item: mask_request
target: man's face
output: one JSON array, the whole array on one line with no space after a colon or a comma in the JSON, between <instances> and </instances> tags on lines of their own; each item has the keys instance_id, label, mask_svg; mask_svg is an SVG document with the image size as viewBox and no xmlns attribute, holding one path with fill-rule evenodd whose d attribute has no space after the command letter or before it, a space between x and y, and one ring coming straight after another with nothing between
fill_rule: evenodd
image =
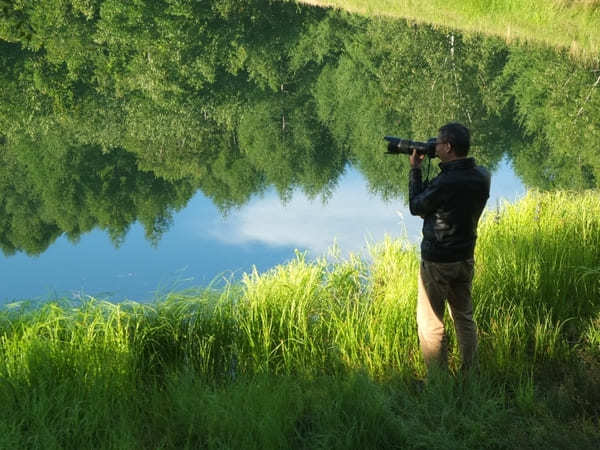
<instances>
[{"instance_id":1,"label":"man's face","mask_svg":"<svg viewBox=\"0 0 600 450\"><path fill-rule=\"evenodd\" d=\"M435 149L436 155L442 162L446 162L448 160L449 152L451 148L450 145L443 136L438 135L436 141L436 145Z\"/></svg>"}]
</instances>

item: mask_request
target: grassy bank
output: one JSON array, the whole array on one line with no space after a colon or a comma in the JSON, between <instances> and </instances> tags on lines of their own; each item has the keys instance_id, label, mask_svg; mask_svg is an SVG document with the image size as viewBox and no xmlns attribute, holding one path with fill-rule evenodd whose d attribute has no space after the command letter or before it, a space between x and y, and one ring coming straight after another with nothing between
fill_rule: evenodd
<instances>
[{"instance_id":1,"label":"grassy bank","mask_svg":"<svg viewBox=\"0 0 600 450\"><path fill-rule=\"evenodd\" d=\"M502 37L508 41L516 40L540 43L553 47L567 49L573 54L584 59L597 59L600 55L600 1L596 0L494 0L433 0L425 2L420 1L372 0L368 1L358 0L298 0L299 3L338 8L355 13L372 16L387 16L406 19L420 23L427 23L452 28L466 32L483 33Z\"/></svg>"},{"instance_id":2,"label":"grassy bank","mask_svg":"<svg viewBox=\"0 0 600 450\"><path fill-rule=\"evenodd\" d=\"M175 294L151 306L135 303L115 304L94 300L81 305L55 303L33 308L21 304L5 307L0 316L0 448L482 448L596 448L600 441L600 198L598 192L531 194L518 203L487 214L480 227L474 293L480 340L479 370L466 380L456 373L458 354L451 353L451 374L440 374L423 387L417 381L425 376L418 348L414 315L418 258L415 248L391 239L372 247L372 261L357 259L309 261L302 255L263 274L249 273L241 283L190 295Z\"/></svg>"}]
</instances>

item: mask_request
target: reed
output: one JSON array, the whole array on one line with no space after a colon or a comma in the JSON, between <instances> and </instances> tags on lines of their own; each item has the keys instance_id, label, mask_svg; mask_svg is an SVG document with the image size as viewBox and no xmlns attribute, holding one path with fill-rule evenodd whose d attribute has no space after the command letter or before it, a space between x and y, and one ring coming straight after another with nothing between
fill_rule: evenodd
<instances>
[{"instance_id":1,"label":"reed","mask_svg":"<svg viewBox=\"0 0 600 450\"><path fill-rule=\"evenodd\" d=\"M390 435L409 446L426 445L412 435L429 431L420 421L444 413L448 418L435 423L442 428L427 439L445 439L463 448L477 443L459 430L469 429L491 440L495 430L511 426L513 414L530 417L561 446L587 448L599 437L597 422L600 393L600 198L598 193L530 193L517 203L486 212L479 229L474 286L475 313L480 335L479 372L465 385L451 378L459 364L456 349L451 354L451 374L419 391L413 381L425 376L416 334L415 311L418 249L400 240L387 239L371 247L369 257L311 259L299 252L292 261L263 273L247 273L240 282L192 293L173 293L155 304L113 303L92 299L79 305L61 301L38 306L13 304L0 311L0 399L5 407L0 414L0 448L88 448L98 438L109 448L173 448L220 447L254 448L309 447L346 448L358 445L375 448L390 444ZM521 446L512 437L495 436L497 447ZM485 424L475 429L470 414L480 414ZM234 431L239 428L252 430L252 436ZM544 443L542 433L530 442ZM465 388L473 400L465 401ZM448 321L452 346L454 336Z\"/></svg>"}]
</instances>

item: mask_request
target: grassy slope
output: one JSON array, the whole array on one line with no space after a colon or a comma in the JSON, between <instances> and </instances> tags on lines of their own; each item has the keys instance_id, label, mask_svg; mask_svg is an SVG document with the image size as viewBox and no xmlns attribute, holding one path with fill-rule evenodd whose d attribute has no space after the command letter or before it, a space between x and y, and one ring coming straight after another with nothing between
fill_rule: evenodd
<instances>
[{"instance_id":1,"label":"grassy slope","mask_svg":"<svg viewBox=\"0 0 600 450\"><path fill-rule=\"evenodd\" d=\"M519 203L488 214L480 225L474 293L480 340L480 368L469 380L441 374L423 388L414 382L425 374L418 348L414 316L418 259L415 250L398 241L386 241L374 247L372 263L357 259L308 262L301 256L264 274L248 274L243 283L190 296L175 295L155 305L127 304L117 305L96 301L79 306L52 304L30 310L14 304L0 313L0 448L482 448L597 448L600 441L600 196L598 192L560 193L530 194ZM455 350L450 357L453 371L459 364Z\"/></svg>"},{"instance_id":2,"label":"grassy slope","mask_svg":"<svg viewBox=\"0 0 600 450\"><path fill-rule=\"evenodd\" d=\"M452 28L467 32L474 32L495 35L510 40L531 41L569 50L575 56L590 60L597 59L600 55L600 1L594 0L571 1L565 0L426 0L297 0L297 2L320 6L340 8L355 13L376 16L388 16Z\"/></svg>"}]
</instances>

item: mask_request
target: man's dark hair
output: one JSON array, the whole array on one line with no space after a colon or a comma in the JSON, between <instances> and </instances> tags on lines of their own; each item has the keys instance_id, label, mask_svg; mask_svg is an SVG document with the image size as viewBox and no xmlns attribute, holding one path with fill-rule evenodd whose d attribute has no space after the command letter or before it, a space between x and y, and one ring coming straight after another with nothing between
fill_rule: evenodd
<instances>
[{"instance_id":1,"label":"man's dark hair","mask_svg":"<svg viewBox=\"0 0 600 450\"><path fill-rule=\"evenodd\" d=\"M465 126L459 123L453 122L442 126L439 130L439 135L442 140L449 143L457 156L467 156L470 148L470 132Z\"/></svg>"}]
</instances>

